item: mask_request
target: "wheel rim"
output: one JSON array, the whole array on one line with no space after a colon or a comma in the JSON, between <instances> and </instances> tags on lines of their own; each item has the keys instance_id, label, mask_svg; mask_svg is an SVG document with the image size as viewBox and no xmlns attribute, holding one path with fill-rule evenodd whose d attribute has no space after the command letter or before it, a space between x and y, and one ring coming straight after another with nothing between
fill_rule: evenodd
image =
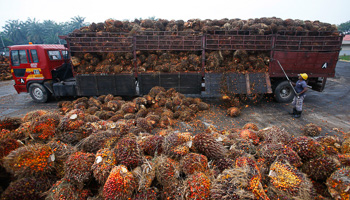
<instances>
[{"instance_id":1,"label":"wheel rim","mask_svg":"<svg viewBox=\"0 0 350 200\"><path fill-rule=\"evenodd\" d=\"M283 87L280 91L280 97L285 99L286 98L290 97L291 93L292 95L290 87L284 86L286 87Z\"/></svg>"},{"instance_id":2,"label":"wheel rim","mask_svg":"<svg viewBox=\"0 0 350 200\"><path fill-rule=\"evenodd\" d=\"M34 88L33 92L32 93L35 98L39 100L43 99L44 95L42 90L39 88Z\"/></svg>"}]
</instances>

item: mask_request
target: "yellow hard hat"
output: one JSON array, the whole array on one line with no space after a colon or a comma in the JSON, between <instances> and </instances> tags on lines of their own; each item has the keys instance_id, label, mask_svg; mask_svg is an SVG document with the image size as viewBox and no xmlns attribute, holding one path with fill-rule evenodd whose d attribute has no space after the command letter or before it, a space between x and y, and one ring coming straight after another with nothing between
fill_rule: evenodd
<instances>
[{"instance_id":1,"label":"yellow hard hat","mask_svg":"<svg viewBox=\"0 0 350 200\"><path fill-rule=\"evenodd\" d=\"M305 80L309 79L308 78L308 75L305 73L300 73L302 74L298 74Z\"/></svg>"}]
</instances>

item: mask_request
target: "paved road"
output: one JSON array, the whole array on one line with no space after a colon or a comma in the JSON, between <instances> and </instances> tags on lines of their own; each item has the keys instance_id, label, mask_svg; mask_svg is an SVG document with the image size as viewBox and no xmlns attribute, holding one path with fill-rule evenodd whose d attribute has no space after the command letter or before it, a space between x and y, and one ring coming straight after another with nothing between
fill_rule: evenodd
<instances>
[{"instance_id":1,"label":"paved road","mask_svg":"<svg viewBox=\"0 0 350 200\"><path fill-rule=\"evenodd\" d=\"M338 130L345 132L350 131L350 62L339 62L337 65L335 78L328 79L325 90L322 92L309 91L305 100L303 116L299 119L294 119L287 113L291 111L291 105L277 103L270 97L266 97L258 105L248 105L242 112L241 116L236 118L231 118L226 116L226 110L222 109L217 101L207 100L213 103L211 111L200 114L198 118L207 126L211 124L215 126L219 129L223 129L242 126L248 122L254 122L261 128L267 127L273 125L281 126L286 129L291 133L296 135L300 133L303 126L308 123L314 123L323 127L322 134L339 134ZM17 94L13 87L13 81L0 82L0 119L7 117L21 117L31 110L42 109L52 110L57 108L58 101L50 101L49 103L41 104L33 102L28 94ZM184 126L190 129L192 127Z\"/></svg>"}]
</instances>

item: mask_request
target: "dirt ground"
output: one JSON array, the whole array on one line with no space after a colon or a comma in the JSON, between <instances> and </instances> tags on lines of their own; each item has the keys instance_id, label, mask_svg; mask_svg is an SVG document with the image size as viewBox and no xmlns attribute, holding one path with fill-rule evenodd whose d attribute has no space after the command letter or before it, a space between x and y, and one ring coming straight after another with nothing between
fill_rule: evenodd
<instances>
[{"instance_id":1,"label":"dirt ground","mask_svg":"<svg viewBox=\"0 0 350 200\"><path fill-rule=\"evenodd\" d=\"M303 112L301 118L297 119L292 118L289 114L292 109L291 104L276 103L271 96L266 96L257 104L253 105L247 104L239 117L233 118L226 116L226 109L222 108L221 103L218 99L205 99L203 100L211 104L211 110L199 114L195 123L188 124L184 123L179 124L182 130L199 131L209 126L213 126L219 130L234 128L240 128L246 123L251 122L256 124L260 128L276 125L285 129L295 136L300 134L303 126L309 123L313 123L322 127L322 135L332 135L336 134L342 137L342 134L350 131L350 62L339 61L336 68L336 77L328 79L324 92L318 92L309 90L305 99ZM0 83L0 119L7 117L23 117L27 112L38 109L43 109L52 110L57 109L57 104L59 100L53 100L44 104L34 103L28 94L17 94L13 86L14 81L4 81Z\"/></svg>"}]
</instances>

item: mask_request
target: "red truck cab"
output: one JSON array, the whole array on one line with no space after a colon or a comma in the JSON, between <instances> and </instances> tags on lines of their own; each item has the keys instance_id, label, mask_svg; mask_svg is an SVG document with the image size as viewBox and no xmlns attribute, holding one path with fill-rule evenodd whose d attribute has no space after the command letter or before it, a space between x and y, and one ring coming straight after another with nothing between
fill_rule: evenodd
<instances>
[{"instance_id":1,"label":"red truck cab","mask_svg":"<svg viewBox=\"0 0 350 200\"><path fill-rule=\"evenodd\" d=\"M65 63L69 63L68 49L62 45L34 45L31 44L27 45L17 45L9 47L10 53L10 62L11 72L13 76L15 83L14 87L18 93L29 92L33 99L39 102L45 102L51 93L49 83L53 83L53 71L61 67Z\"/></svg>"}]
</instances>

